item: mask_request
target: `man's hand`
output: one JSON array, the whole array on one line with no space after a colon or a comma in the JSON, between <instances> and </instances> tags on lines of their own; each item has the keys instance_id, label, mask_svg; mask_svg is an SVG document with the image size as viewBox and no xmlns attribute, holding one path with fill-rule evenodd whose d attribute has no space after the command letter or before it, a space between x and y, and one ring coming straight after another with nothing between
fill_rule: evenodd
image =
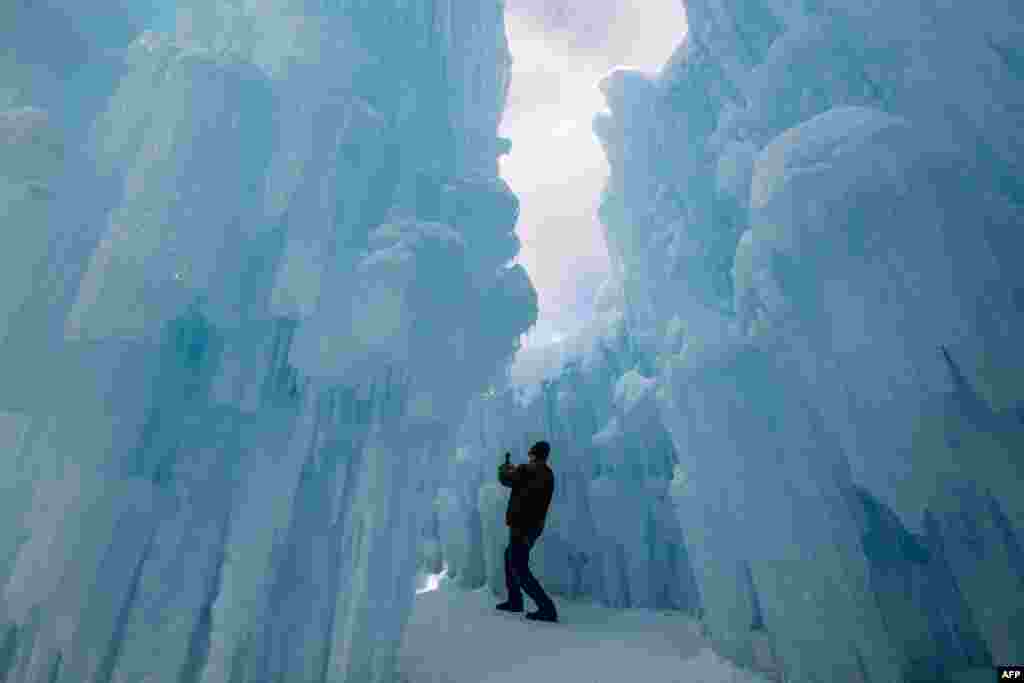
<instances>
[{"instance_id":1,"label":"man's hand","mask_svg":"<svg viewBox=\"0 0 1024 683\"><path fill-rule=\"evenodd\" d=\"M498 477L501 484L508 487L512 487L518 484L517 469L517 465L507 464L501 464L498 469Z\"/></svg>"}]
</instances>

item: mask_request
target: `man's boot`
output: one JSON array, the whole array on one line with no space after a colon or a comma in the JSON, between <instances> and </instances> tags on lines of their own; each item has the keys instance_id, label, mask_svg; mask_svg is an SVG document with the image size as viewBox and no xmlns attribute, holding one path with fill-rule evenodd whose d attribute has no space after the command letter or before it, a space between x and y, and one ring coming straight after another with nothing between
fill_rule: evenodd
<instances>
[{"instance_id":1,"label":"man's boot","mask_svg":"<svg viewBox=\"0 0 1024 683\"><path fill-rule=\"evenodd\" d=\"M557 612L551 611L539 610L531 612L526 614L526 619L534 621L540 621L554 623L558 622Z\"/></svg>"},{"instance_id":2,"label":"man's boot","mask_svg":"<svg viewBox=\"0 0 1024 683\"><path fill-rule=\"evenodd\" d=\"M496 609L502 611L518 613L523 612L524 608L522 604L516 604L506 601L496 605Z\"/></svg>"}]
</instances>

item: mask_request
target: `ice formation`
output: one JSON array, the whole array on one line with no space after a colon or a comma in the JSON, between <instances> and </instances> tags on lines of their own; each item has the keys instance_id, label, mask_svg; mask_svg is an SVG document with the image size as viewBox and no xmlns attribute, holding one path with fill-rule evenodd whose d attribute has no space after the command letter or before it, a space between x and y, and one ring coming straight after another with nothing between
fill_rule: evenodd
<instances>
[{"instance_id":1,"label":"ice formation","mask_svg":"<svg viewBox=\"0 0 1024 683\"><path fill-rule=\"evenodd\" d=\"M513 232L519 202L497 175L497 158L509 145L496 135L507 89L509 59L500 2L216 2L183 0L167 8L148 3L5 3L1 10L0 215L7 239L0 253L0 447L4 471L0 496L0 678L11 683L300 681L391 682L395 653L414 592L418 536L439 482L437 462L450 448L470 396L487 388L536 317L536 296L523 268L508 266L520 247Z\"/></svg>"},{"instance_id":2,"label":"ice formation","mask_svg":"<svg viewBox=\"0 0 1024 683\"><path fill-rule=\"evenodd\" d=\"M475 401L461 432L447 519L478 545L454 566L468 585L499 581L493 479L501 452L549 437L559 487L536 563L541 580L567 594L586 594L610 604L650 605L694 610L721 654L791 683L833 679L875 683L973 680L990 674L990 664L1024 659L1024 509L1019 491L1024 475L1024 284L1018 262L1024 213L1024 140L1020 114L1024 98L1024 18L1015 2L956 3L747 0L686 0L689 32L658 76L619 68L600 83L609 107L593 121L612 168L600 211L620 298L585 334L549 353L524 351L512 369L513 386Z\"/></svg>"},{"instance_id":3,"label":"ice formation","mask_svg":"<svg viewBox=\"0 0 1024 683\"><path fill-rule=\"evenodd\" d=\"M613 606L681 609L698 615L718 654L791 683L834 678L863 683L962 681L1024 658L1023 281L1019 265L1024 198L1024 17L1016 0L958 3L827 0L686 0L689 33L659 75L616 69L600 83L609 107L593 120L612 169L599 209L613 269L594 320L575 338L507 363L538 311L528 274L516 265L518 201L496 168L511 143L496 135L510 78L501 2L426 0L91 2L0 3L0 215L6 238L0 257L0 679L12 683L219 683L278 680L389 683L420 566L470 587L501 588L504 491L493 479L502 454L547 438L558 483L546 531L533 556L539 576L556 594L591 597Z\"/></svg>"}]
</instances>

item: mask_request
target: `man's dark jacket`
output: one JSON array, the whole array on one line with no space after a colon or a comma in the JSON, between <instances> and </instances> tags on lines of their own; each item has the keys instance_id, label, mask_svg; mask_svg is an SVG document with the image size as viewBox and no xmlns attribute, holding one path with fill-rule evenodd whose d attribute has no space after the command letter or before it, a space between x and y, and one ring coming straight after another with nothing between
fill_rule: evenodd
<instances>
[{"instance_id":1,"label":"man's dark jacket","mask_svg":"<svg viewBox=\"0 0 1024 683\"><path fill-rule=\"evenodd\" d=\"M509 527L519 529L543 529L547 512L554 492L554 478L552 470L546 463L538 462L499 468L499 482L512 489L506 515L506 523Z\"/></svg>"}]
</instances>

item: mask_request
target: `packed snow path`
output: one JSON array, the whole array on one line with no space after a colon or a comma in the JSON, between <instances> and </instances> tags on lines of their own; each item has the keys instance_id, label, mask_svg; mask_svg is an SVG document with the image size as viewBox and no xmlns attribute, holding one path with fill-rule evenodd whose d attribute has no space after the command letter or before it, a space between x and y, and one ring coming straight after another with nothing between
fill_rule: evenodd
<instances>
[{"instance_id":1,"label":"packed snow path","mask_svg":"<svg viewBox=\"0 0 1024 683\"><path fill-rule=\"evenodd\" d=\"M693 620L682 614L638 609L618 610L556 597L562 624L527 622L522 615L497 612L493 605L498 601L487 588L465 591L442 579L436 589L418 593L400 650L398 667L400 683L617 683L642 680L646 683L763 683L765 679L751 672L741 670L714 654Z\"/></svg>"}]
</instances>

